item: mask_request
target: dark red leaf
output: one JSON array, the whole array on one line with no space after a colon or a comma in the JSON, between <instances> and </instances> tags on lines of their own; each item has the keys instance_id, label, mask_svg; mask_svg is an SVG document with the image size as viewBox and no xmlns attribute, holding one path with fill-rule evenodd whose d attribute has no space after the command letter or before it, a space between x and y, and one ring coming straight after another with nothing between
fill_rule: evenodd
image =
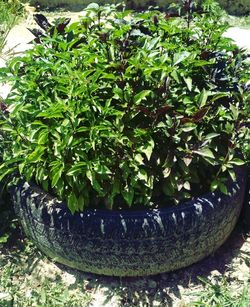
<instances>
[{"instance_id":1,"label":"dark red leaf","mask_svg":"<svg viewBox=\"0 0 250 307\"><path fill-rule=\"evenodd\" d=\"M46 31L50 28L51 28L51 24L50 24L45 16L41 14L36 14L35 13L34 18L36 22L42 29Z\"/></svg>"},{"instance_id":2,"label":"dark red leaf","mask_svg":"<svg viewBox=\"0 0 250 307\"><path fill-rule=\"evenodd\" d=\"M65 28L69 23L71 19L69 18L67 18L62 21L64 22L59 23L56 28L57 28L58 33L62 34L63 33L64 33Z\"/></svg>"},{"instance_id":3,"label":"dark red leaf","mask_svg":"<svg viewBox=\"0 0 250 307\"><path fill-rule=\"evenodd\" d=\"M179 13L177 12L168 12L167 14L166 12L165 19L167 19L175 17L180 17Z\"/></svg>"},{"instance_id":4,"label":"dark red leaf","mask_svg":"<svg viewBox=\"0 0 250 307\"><path fill-rule=\"evenodd\" d=\"M193 123L194 121L192 118L184 117L180 119L180 121L182 124L189 123Z\"/></svg>"},{"instance_id":5,"label":"dark red leaf","mask_svg":"<svg viewBox=\"0 0 250 307\"><path fill-rule=\"evenodd\" d=\"M156 25L157 26L159 22L158 18L155 14L155 16L153 16L153 21L154 25Z\"/></svg>"},{"instance_id":6,"label":"dark red leaf","mask_svg":"<svg viewBox=\"0 0 250 307\"><path fill-rule=\"evenodd\" d=\"M7 106L2 100L0 103L0 110L4 113L9 113L7 110Z\"/></svg>"},{"instance_id":7,"label":"dark red leaf","mask_svg":"<svg viewBox=\"0 0 250 307\"><path fill-rule=\"evenodd\" d=\"M41 31L38 29L32 29L28 28L29 31L37 38L42 38L40 37L44 36L42 31Z\"/></svg>"},{"instance_id":8,"label":"dark red leaf","mask_svg":"<svg viewBox=\"0 0 250 307\"><path fill-rule=\"evenodd\" d=\"M154 112L155 116L164 115L166 114L168 110L172 108L173 107L169 105L165 105L165 106L159 108Z\"/></svg>"},{"instance_id":9,"label":"dark red leaf","mask_svg":"<svg viewBox=\"0 0 250 307\"><path fill-rule=\"evenodd\" d=\"M200 55L201 59L206 60L208 60L210 58L211 54L211 52L205 50L203 51L202 51Z\"/></svg>"},{"instance_id":10,"label":"dark red leaf","mask_svg":"<svg viewBox=\"0 0 250 307\"><path fill-rule=\"evenodd\" d=\"M191 8L192 4L192 0L186 0L185 2L184 0L183 7L185 11L189 11Z\"/></svg>"},{"instance_id":11,"label":"dark red leaf","mask_svg":"<svg viewBox=\"0 0 250 307\"><path fill-rule=\"evenodd\" d=\"M154 114L146 107L141 106L137 108L137 111L139 111L149 116L150 117L154 117Z\"/></svg>"},{"instance_id":12,"label":"dark red leaf","mask_svg":"<svg viewBox=\"0 0 250 307\"><path fill-rule=\"evenodd\" d=\"M80 44L85 43L86 43L86 39L87 38L83 37L81 38L76 42L72 45L72 49L77 48L78 48Z\"/></svg>"},{"instance_id":13,"label":"dark red leaf","mask_svg":"<svg viewBox=\"0 0 250 307\"><path fill-rule=\"evenodd\" d=\"M209 108L208 107L204 107L206 108L203 108L196 112L192 117L192 118L194 122L198 122L203 119L207 112Z\"/></svg>"}]
</instances>

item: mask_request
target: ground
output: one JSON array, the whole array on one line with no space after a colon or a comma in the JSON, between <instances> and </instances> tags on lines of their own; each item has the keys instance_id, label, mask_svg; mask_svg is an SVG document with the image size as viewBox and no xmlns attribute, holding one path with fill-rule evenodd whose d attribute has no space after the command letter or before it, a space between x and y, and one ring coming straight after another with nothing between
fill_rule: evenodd
<instances>
[{"instance_id":1,"label":"ground","mask_svg":"<svg viewBox=\"0 0 250 307\"><path fill-rule=\"evenodd\" d=\"M33 244L22 236L18 227L14 230L11 241L7 246L0 248L0 306L85 306L93 306L97 307L106 306L116 307L121 306L201 306L210 306L204 303L216 296L219 302L218 307L229 306L250 306L250 293L245 293L244 298L246 305L236 305L239 301L238 295L242 300L242 293L250 284L250 234L245 232L243 226L239 224L225 244L211 256L187 268L172 272L148 277L128 278L104 277L78 271L53 262L40 253Z\"/></svg>"}]
</instances>

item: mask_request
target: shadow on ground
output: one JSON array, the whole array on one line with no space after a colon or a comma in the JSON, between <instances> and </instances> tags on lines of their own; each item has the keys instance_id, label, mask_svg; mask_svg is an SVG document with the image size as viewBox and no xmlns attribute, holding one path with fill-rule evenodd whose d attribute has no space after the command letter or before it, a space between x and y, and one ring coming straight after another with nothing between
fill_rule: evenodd
<instances>
[{"instance_id":1,"label":"shadow on ground","mask_svg":"<svg viewBox=\"0 0 250 307\"><path fill-rule=\"evenodd\" d=\"M185 302L192 300L193 296L201 289L201 282L198 277L201 276L209 279L214 276L221 276L226 274L227 279L234 279L233 271L238 277L238 265L244 262L244 270L250 271L250 235L246 232L240 223L235 229L225 244L212 255L200 262L183 269L173 272L146 277L120 278L114 277L100 276L93 274L85 273L72 269L60 264L54 264L45 257L20 234L20 230L18 226L16 227L9 243L5 248L1 250L0 257L5 254L5 259L11 258L11 262L18 268L19 263L24 263L22 274L28 276L32 276L32 282L34 287L42 285L43 280L48 280L51 282L65 284L70 291L80 290L92 296L92 302L87 304L93 306L127 306L131 307L136 306L172 306L176 301L185 303L177 306L186 306Z\"/></svg>"},{"instance_id":2,"label":"shadow on ground","mask_svg":"<svg viewBox=\"0 0 250 307\"><path fill-rule=\"evenodd\" d=\"M101 290L103 299L102 305L108 305L113 302L115 296L119 297L119 306L149 306L163 306L172 306L174 300L182 300L184 291L191 294L201 282L197 277L201 276L207 278L214 275L219 276L227 272L230 275L232 261L236 258L240 261L244 261L250 269L250 247L247 251L241 250L242 245L246 242L248 235L244 230L242 225L238 225L229 238L226 243L211 256L187 268L172 272L146 277L120 278L114 277L100 276L93 274L83 273L79 271L70 269L62 265L56 264L63 270L74 275L76 279L76 283L81 283L85 280L85 290L95 293Z\"/></svg>"}]
</instances>

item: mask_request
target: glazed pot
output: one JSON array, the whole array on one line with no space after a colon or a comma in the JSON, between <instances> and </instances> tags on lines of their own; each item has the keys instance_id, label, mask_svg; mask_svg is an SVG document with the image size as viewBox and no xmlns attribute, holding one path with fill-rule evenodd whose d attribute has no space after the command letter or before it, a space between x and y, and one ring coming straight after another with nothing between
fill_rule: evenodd
<instances>
[{"instance_id":1,"label":"glazed pot","mask_svg":"<svg viewBox=\"0 0 250 307\"><path fill-rule=\"evenodd\" d=\"M138 211L112 211L88 209L82 213L71 214L65 204L45 192L35 185L25 182L15 187L12 196L16 212L26 233L43 252L56 261L77 269L94 273L115 276L135 276L150 275L175 270L192 264L211 254L224 243L235 226L241 210L245 192L246 173L244 168L237 176L237 181L228 183L229 196L217 191L208 193L178 206L161 209Z\"/></svg>"}]
</instances>

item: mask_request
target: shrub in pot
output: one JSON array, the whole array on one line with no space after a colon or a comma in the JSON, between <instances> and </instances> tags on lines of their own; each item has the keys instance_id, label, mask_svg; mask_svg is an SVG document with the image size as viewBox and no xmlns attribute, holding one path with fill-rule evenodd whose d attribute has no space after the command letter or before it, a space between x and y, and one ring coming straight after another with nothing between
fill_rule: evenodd
<instances>
[{"instance_id":1,"label":"shrub in pot","mask_svg":"<svg viewBox=\"0 0 250 307\"><path fill-rule=\"evenodd\" d=\"M15 171L13 201L25 230L44 252L61 262L86 271L110 275L147 275L180 268L199 260L212 252L223 243L236 223L243 200L245 184L245 171L235 169L245 163L248 158L249 135L248 102L249 94L246 84L249 77L246 57L232 41L222 35L228 26L219 22L220 11L214 2L206 1L200 9L191 1L185 1L178 13L168 12L164 13L154 10L137 13L112 6L100 7L96 4L90 5L79 22L69 24L69 19L58 19L51 25L43 15L36 15L36 20L43 30L31 30L35 37L34 46L22 56L13 59L2 73L3 78L13 81L12 90L5 103L6 108L0 128L12 139L12 146L4 149L4 161L0 166L1 178Z\"/></svg>"}]
</instances>

